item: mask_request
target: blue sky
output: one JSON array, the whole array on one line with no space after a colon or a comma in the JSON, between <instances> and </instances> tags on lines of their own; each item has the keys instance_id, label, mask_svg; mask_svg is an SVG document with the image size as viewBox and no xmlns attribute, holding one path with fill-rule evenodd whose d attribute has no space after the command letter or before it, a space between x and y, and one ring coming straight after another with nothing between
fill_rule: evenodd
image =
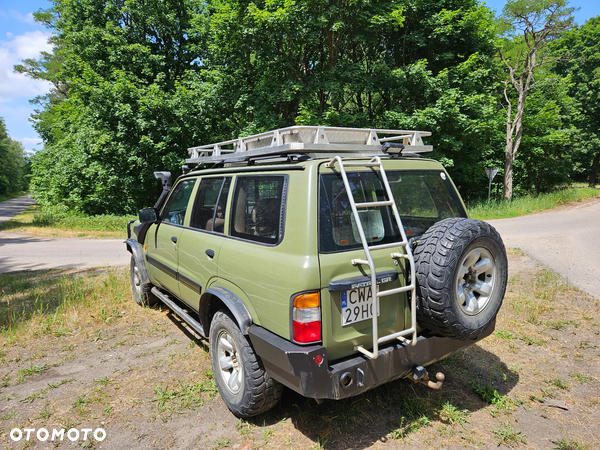
<instances>
[{"instance_id":1,"label":"blue sky","mask_svg":"<svg viewBox=\"0 0 600 450\"><path fill-rule=\"evenodd\" d=\"M22 75L13 73L12 67L25 58L36 58L41 51L50 51L50 46L46 43L50 33L43 27L34 22L32 13L40 9L48 9L52 3L48 0L0 0L0 116L5 119L9 135L14 139L21 141L27 150L35 150L41 148L41 141L28 120L36 105L30 105L29 100L48 91L49 85L43 82L31 80ZM581 8L575 15L576 22L581 24L591 17L600 15L600 0L573 0L569 5ZM500 14L506 0L488 0L484 3L491 9Z\"/></svg>"}]
</instances>

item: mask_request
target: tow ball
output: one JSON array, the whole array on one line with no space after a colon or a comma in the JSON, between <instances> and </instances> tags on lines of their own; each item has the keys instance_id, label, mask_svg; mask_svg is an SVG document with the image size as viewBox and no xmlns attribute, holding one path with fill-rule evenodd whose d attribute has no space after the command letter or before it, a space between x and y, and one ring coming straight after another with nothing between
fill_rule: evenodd
<instances>
[{"instance_id":1,"label":"tow ball","mask_svg":"<svg viewBox=\"0 0 600 450\"><path fill-rule=\"evenodd\" d=\"M442 388L443 383L445 379L445 375L439 371L436 375L437 382L429 381L429 375L426 369L422 366L418 366L413 369L411 374L406 377L410 379L416 383L420 383L425 385L433 389L438 390Z\"/></svg>"}]
</instances>

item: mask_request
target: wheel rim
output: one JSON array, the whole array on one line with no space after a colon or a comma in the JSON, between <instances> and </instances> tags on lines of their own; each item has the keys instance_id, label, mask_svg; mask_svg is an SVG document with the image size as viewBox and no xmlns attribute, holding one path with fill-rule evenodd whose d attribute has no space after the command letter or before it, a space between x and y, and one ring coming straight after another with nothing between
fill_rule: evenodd
<instances>
[{"instance_id":1,"label":"wheel rim","mask_svg":"<svg viewBox=\"0 0 600 450\"><path fill-rule=\"evenodd\" d=\"M476 315L485 309L490 302L494 289L497 272L494 259L489 251L483 248L475 248L468 253L463 259L458 269L455 286L457 303L463 312L468 315Z\"/></svg>"},{"instance_id":2,"label":"wheel rim","mask_svg":"<svg viewBox=\"0 0 600 450\"><path fill-rule=\"evenodd\" d=\"M139 270L136 264L133 267L133 287L135 291L139 298L141 298L141 278Z\"/></svg>"},{"instance_id":3,"label":"wheel rim","mask_svg":"<svg viewBox=\"0 0 600 450\"><path fill-rule=\"evenodd\" d=\"M217 350L219 369L226 388L233 394L237 394L241 388L243 380L243 374L240 366L238 349L232 337L227 331L224 330L219 333L217 341Z\"/></svg>"}]
</instances>

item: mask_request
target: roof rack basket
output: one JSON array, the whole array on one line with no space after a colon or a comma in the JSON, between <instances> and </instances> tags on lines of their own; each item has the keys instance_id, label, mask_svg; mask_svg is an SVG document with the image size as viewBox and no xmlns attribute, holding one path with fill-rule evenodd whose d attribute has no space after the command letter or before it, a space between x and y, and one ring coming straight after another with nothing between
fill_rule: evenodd
<instances>
[{"instance_id":1,"label":"roof rack basket","mask_svg":"<svg viewBox=\"0 0 600 450\"><path fill-rule=\"evenodd\" d=\"M384 144L389 143L396 149L404 147L409 153L418 153L429 152L433 150L432 146L423 144L422 137L430 136L431 132L401 130L333 127L315 126L292 126L250 136L212 144L189 148L190 157L185 163L206 163L233 160L243 160L255 157L279 156L291 153L303 153L316 158L327 158L337 156L373 156L382 154Z\"/></svg>"}]
</instances>

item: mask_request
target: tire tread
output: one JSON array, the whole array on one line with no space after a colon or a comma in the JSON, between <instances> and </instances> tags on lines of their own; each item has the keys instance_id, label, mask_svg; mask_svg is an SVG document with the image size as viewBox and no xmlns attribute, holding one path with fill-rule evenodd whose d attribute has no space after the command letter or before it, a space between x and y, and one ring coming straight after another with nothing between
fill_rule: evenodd
<instances>
[{"instance_id":1,"label":"tire tread","mask_svg":"<svg viewBox=\"0 0 600 450\"><path fill-rule=\"evenodd\" d=\"M463 340L474 338L484 330L488 324L473 328L465 327L460 321L452 307L452 297L454 278L454 274L460 258L471 242L478 238L488 238L497 243L501 249L499 257L506 261L505 249L499 234L491 225L479 220L460 218L449 218L441 221L432 226L420 239L414 251L417 288L417 318L420 325L438 334ZM505 291L506 277L504 272L500 278L503 282L499 304L493 306L499 309Z\"/></svg>"}]
</instances>

